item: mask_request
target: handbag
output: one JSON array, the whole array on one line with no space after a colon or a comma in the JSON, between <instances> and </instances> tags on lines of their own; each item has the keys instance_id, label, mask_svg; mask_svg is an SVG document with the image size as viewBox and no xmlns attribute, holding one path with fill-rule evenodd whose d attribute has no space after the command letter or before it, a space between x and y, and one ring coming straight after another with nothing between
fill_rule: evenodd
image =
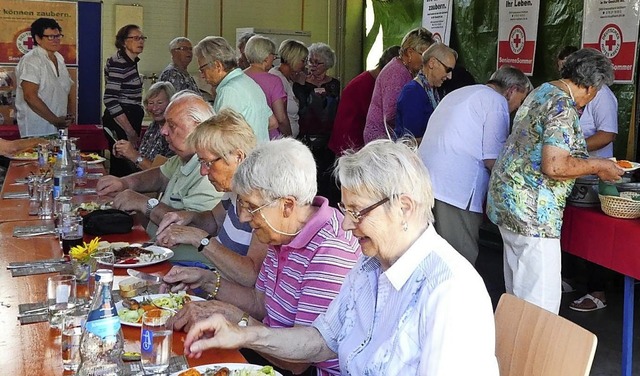
<instances>
[{"instance_id":1,"label":"handbag","mask_svg":"<svg viewBox=\"0 0 640 376\"><path fill-rule=\"evenodd\" d=\"M84 232L96 236L112 234L124 234L132 231L133 223L133 217L126 212L115 209L107 209L105 210L96 210L84 216L83 222Z\"/></svg>"}]
</instances>

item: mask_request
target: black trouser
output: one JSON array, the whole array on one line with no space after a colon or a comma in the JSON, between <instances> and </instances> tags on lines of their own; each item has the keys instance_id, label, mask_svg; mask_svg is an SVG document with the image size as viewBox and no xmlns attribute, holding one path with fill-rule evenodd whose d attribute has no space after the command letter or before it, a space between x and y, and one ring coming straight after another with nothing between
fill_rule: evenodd
<instances>
[{"instance_id":1,"label":"black trouser","mask_svg":"<svg viewBox=\"0 0 640 376\"><path fill-rule=\"evenodd\" d=\"M333 151L328 148L328 136L314 136L305 135L298 138L311 150L316 163L317 169L317 194L328 199L331 206L336 207L341 198L341 194L337 179L334 178L333 174L336 157Z\"/></svg>"},{"instance_id":2,"label":"black trouser","mask_svg":"<svg viewBox=\"0 0 640 376\"><path fill-rule=\"evenodd\" d=\"M267 365L271 365L276 371L281 373L284 376L295 376L291 371L285 370L275 366L263 357L253 350L244 348L239 350L245 358L249 364L254 364L263 366ZM304 372L298 375L305 376L314 376L318 374L315 366L311 366L304 371Z\"/></svg>"},{"instance_id":3,"label":"black trouser","mask_svg":"<svg viewBox=\"0 0 640 376\"><path fill-rule=\"evenodd\" d=\"M119 177L125 176L137 171L135 164L124 158L115 157L112 152L113 150L114 141L107 135L105 135L108 141L111 155L110 160L110 174ZM144 109L140 106L127 106L123 105L122 108L130 123L138 136L140 135L141 128L144 115ZM119 126L109 112L106 109L102 118L103 126L110 129L115 134L118 139L126 140L127 138L126 132Z\"/></svg>"}]
</instances>

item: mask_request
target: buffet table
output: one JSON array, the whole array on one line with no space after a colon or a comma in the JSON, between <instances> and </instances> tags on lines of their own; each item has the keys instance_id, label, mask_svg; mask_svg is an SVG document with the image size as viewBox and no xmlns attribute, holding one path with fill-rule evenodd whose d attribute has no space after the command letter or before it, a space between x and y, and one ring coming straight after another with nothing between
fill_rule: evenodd
<instances>
[{"instance_id":1,"label":"buffet table","mask_svg":"<svg viewBox=\"0 0 640 376\"><path fill-rule=\"evenodd\" d=\"M13 231L16 226L44 224L53 221L27 215L28 199L4 199L0 195L0 323L3 331L0 342L0 369L4 375L50 375L73 374L67 371L63 372L61 353L61 339L60 332L49 328L48 322L43 322L21 325L17 318L19 304L27 303L38 303L46 300L46 287L48 274L43 274L15 277L6 269L10 262L30 261L53 258L60 258L62 254L58 238L52 235L37 236L28 238L17 238L13 236ZM246 362L238 350L224 350L217 349L204 352L200 359L188 359L189 366L194 366L215 363ZM35 163L24 165L19 162L12 161L2 191L26 191L26 185L11 185L17 177L24 177L36 168ZM143 242L148 240L148 235L138 223L130 233L121 235L109 235L100 237L108 241ZM125 351L140 351L140 329L128 326L122 326L125 342ZM172 265L167 261L154 265L136 268L142 272L164 274L170 269ZM182 355L185 333L174 331L172 348L173 354ZM116 267L113 274L126 276L126 269ZM75 196L84 200L98 200L97 196ZM85 242L93 237L85 235Z\"/></svg>"},{"instance_id":2,"label":"buffet table","mask_svg":"<svg viewBox=\"0 0 640 376\"><path fill-rule=\"evenodd\" d=\"M622 342L622 375L631 376L632 368L634 298L634 285L635 279L640 279L640 220L618 219L605 215L600 208L585 208L573 206L566 206L564 213L564 220L561 237L561 244L562 250L624 275L623 331Z\"/></svg>"}]
</instances>

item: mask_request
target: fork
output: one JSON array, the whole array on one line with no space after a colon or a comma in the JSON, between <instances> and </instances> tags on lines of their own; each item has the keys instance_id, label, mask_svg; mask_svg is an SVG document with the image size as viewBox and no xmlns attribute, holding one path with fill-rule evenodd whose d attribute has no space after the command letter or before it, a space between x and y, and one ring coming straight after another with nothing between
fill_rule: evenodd
<instances>
[{"instance_id":1,"label":"fork","mask_svg":"<svg viewBox=\"0 0 640 376\"><path fill-rule=\"evenodd\" d=\"M146 300L153 306L159 309L171 311L170 312L175 315L177 312L178 311L172 308L159 306L153 302L153 301L150 297L147 290L147 293L145 299Z\"/></svg>"}]
</instances>

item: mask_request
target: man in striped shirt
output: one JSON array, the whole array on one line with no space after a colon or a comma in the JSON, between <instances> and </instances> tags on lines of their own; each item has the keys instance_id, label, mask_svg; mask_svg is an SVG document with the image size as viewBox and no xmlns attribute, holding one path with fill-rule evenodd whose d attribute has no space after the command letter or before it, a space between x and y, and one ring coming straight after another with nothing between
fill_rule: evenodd
<instances>
[{"instance_id":1,"label":"man in striped shirt","mask_svg":"<svg viewBox=\"0 0 640 376\"><path fill-rule=\"evenodd\" d=\"M240 220L249 223L260 241L270 245L259 273L255 288L242 287L220 277L217 271L196 271L175 267L164 277L164 281L171 284L174 290L199 287L210 292L211 301L190 303L166 324L176 330L188 330L194 323L215 313L222 313L232 322L242 326L259 325L274 327L308 326L324 311L339 292L343 281L361 253L359 244L350 232L342 230L343 214L329 206L326 198L315 196L317 190L315 161L309 149L297 140L286 138L261 144L238 167L233 179L232 190L238 194L238 212ZM337 358L318 363L293 363L259 354L249 350L242 350L249 363L271 363L284 375L336 375L340 373Z\"/></svg>"}]
</instances>

